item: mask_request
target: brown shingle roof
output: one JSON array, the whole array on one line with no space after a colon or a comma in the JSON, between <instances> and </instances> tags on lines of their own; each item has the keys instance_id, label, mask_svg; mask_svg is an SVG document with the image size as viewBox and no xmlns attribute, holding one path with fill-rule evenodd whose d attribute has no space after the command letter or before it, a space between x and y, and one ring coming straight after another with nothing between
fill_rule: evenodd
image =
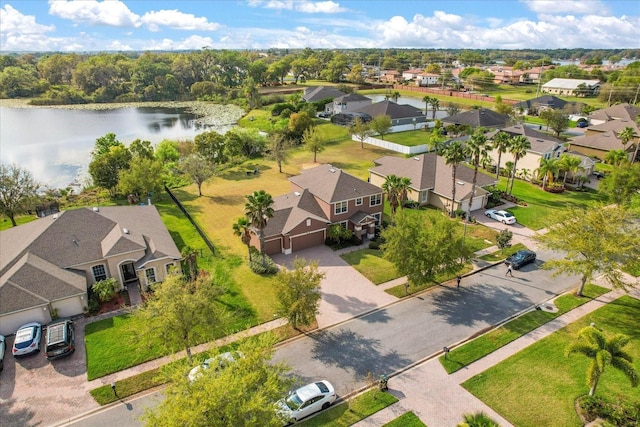
<instances>
[{"instance_id":1,"label":"brown shingle roof","mask_svg":"<svg viewBox=\"0 0 640 427\"><path fill-rule=\"evenodd\" d=\"M640 114L640 107L628 104L618 104L607 108L594 111L588 115L592 119L609 121L614 120L626 119L627 120L634 121L637 115Z\"/></svg>"},{"instance_id":2,"label":"brown shingle roof","mask_svg":"<svg viewBox=\"0 0 640 427\"><path fill-rule=\"evenodd\" d=\"M313 168L305 170L299 175L289 178L291 182L300 188L309 190L313 195L330 204L337 202L350 200L356 198L369 196L382 193L379 188L371 184L353 176L329 164L324 164Z\"/></svg>"},{"instance_id":3,"label":"brown shingle roof","mask_svg":"<svg viewBox=\"0 0 640 427\"><path fill-rule=\"evenodd\" d=\"M627 144L626 148L622 143L621 140L617 138L615 132L610 131L600 133L587 136L577 137L570 140L569 142L571 146L580 146L604 151L617 150L628 150L633 149L632 144Z\"/></svg>"},{"instance_id":4,"label":"brown shingle roof","mask_svg":"<svg viewBox=\"0 0 640 427\"><path fill-rule=\"evenodd\" d=\"M524 136L528 139L531 145L531 149L527 151L542 154L554 151L563 146L564 142L547 134L538 131L528 126L519 124L499 130L509 134L512 136L518 136L516 135ZM493 131L487 134L487 138L491 139L500 131Z\"/></svg>"},{"instance_id":5,"label":"brown shingle roof","mask_svg":"<svg viewBox=\"0 0 640 427\"><path fill-rule=\"evenodd\" d=\"M327 218L314 197L307 189L300 192L294 192L274 198L274 202L273 207L274 211L274 215L268 222L264 231L266 236L272 236L281 234L285 234L307 219L314 219L326 223L330 222Z\"/></svg>"}]
</instances>

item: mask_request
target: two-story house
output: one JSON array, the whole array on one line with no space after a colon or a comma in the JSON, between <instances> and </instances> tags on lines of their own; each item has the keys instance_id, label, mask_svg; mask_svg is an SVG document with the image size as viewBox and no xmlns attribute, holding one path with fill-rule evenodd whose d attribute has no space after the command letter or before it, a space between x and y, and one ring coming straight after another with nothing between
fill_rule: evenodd
<instances>
[{"instance_id":1,"label":"two-story house","mask_svg":"<svg viewBox=\"0 0 640 427\"><path fill-rule=\"evenodd\" d=\"M383 194L381 189L328 164L324 164L304 171L299 175L290 178L292 192L275 198L273 206L274 214L267 222L267 227L263 230L265 239L265 253L270 254L282 253L287 254L307 248L324 244L328 236L329 227L333 224L339 224L353 231L354 235L362 239L375 237L375 226L381 222L383 209ZM259 249L260 243L257 234L252 232L251 245Z\"/></svg>"}]
</instances>

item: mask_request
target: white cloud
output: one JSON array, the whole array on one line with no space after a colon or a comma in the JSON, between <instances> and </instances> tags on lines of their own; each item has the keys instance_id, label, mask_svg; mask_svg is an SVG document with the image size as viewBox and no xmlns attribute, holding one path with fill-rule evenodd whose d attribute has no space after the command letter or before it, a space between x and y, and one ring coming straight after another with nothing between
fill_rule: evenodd
<instances>
[{"instance_id":1,"label":"white cloud","mask_svg":"<svg viewBox=\"0 0 640 427\"><path fill-rule=\"evenodd\" d=\"M139 15L131 12L125 4L118 0L104 1L100 2L92 0L77 1L55 0L49 0L49 13L55 16L77 22L83 22L95 25L105 25L117 27L137 27L140 25L139 20Z\"/></svg>"},{"instance_id":2,"label":"white cloud","mask_svg":"<svg viewBox=\"0 0 640 427\"><path fill-rule=\"evenodd\" d=\"M296 4L296 10L305 13L327 13L331 14L336 13L346 12L347 10L339 5L339 4L332 1L327 1L313 2L303 1Z\"/></svg>"},{"instance_id":3,"label":"white cloud","mask_svg":"<svg viewBox=\"0 0 640 427\"><path fill-rule=\"evenodd\" d=\"M220 24L208 22L207 18L203 17L196 17L195 15L183 13L177 10L162 10L158 11L153 11L145 13L140 20L144 24L148 26L149 30L154 31L159 31L161 27L168 27L173 29L186 30L211 31L217 30L220 26Z\"/></svg>"},{"instance_id":4,"label":"white cloud","mask_svg":"<svg viewBox=\"0 0 640 427\"><path fill-rule=\"evenodd\" d=\"M125 44L118 40L115 40L106 45L106 50L115 51L131 51L133 50L131 46L127 44Z\"/></svg>"},{"instance_id":5,"label":"white cloud","mask_svg":"<svg viewBox=\"0 0 640 427\"><path fill-rule=\"evenodd\" d=\"M248 5L255 8L259 7L267 9L284 10L295 10L304 13L325 13L329 14L346 12L348 10L340 6L340 4L330 0L316 2L305 0L249 0Z\"/></svg>"},{"instance_id":6,"label":"white cloud","mask_svg":"<svg viewBox=\"0 0 640 427\"><path fill-rule=\"evenodd\" d=\"M38 24L34 16L30 15L25 15L20 12L7 3L4 8L0 8L0 21L2 24L0 27L0 32L2 38L18 34L43 34L56 30L54 25L49 26Z\"/></svg>"},{"instance_id":7,"label":"white cloud","mask_svg":"<svg viewBox=\"0 0 640 427\"><path fill-rule=\"evenodd\" d=\"M609 14L608 9L605 4L598 0L543 0L519 0L523 3L532 11L537 13L552 14L570 13L575 14L594 14L592 13Z\"/></svg>"}]
</instances>

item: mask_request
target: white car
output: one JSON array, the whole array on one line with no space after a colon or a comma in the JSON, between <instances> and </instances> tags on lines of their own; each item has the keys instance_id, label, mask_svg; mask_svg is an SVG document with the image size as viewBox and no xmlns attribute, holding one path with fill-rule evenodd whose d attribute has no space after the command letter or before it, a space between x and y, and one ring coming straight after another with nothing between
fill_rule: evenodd
<instances>
[{"instance_id":1,"label":"white car","mask_svg":"<svg viewBox=\"0 0 640 427\"><path fill-rule=\"evenodd\" d=\"M39 323L33 322L21 326L16 333L12 351L13 356L20 356L29 354L35 352L40 351L42 327Z\"/></svg>"},{"instance_id":2,"label":"white car","mask_svg":"<svg viewBox=\"0 0 640 427\"><path fill-rule=\"evenodd\" d=\"M314 413L328 408L336 399L335 389L327 380L322 380L301 387L294 391L291 391L287 397L277 402L277 409L284 419L290 423L294 423Z\"/></svg>"},{"instance_id":3,"label":"white car","mask_svg":"<svg viewBox=\"0 0 640 427\"><path fill-rule=\"evenodd\" d=\"M239 358L245 357L241 352L233 351L235 352L226 352L215 356L215 357L207 359L201 364L191 369L188 375L188 379L192 382L196 380L202 376L203 371L212 368L216 371L223 369L230 364L234 362Z\"/></svg>"},{"instance_id":4,"label":"white car","mask_svg":"<svg viewBox=\"0 0 640 427\"><path fill-rule=\"evenodd\" d=\"M516 217L510 213L506 211L502 210L488 210L484 212L486 216L498 221L502 222L504 224L514 224L516 221Z\"/></svg>"}]
</instances>

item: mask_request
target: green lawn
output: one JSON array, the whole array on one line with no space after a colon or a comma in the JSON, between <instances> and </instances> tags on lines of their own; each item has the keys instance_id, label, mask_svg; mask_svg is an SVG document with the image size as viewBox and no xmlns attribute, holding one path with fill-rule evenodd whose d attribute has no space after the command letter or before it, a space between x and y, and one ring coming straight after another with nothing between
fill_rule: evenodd
<instances>
[{"instance_id":1,"label":"green lawn","mask_svg":"<svg viewBox=\"0 0 640 427\"><path fill-rule=\"evenodd\" d=\"M383 258L381 250L367 249L362 249L341 255L342 260L343 259L373 283L377 285L401 277L393 264Z\"/></svg>"},{"instance_id":2,"label":"green lawn","mask_svg":"<svg viewBox=\"0 0 640 427\"><path fill-rule=\"evenodd\" d=\"M451 350L445 359L443 355L438 359L448 373L452 373L476 361L542 325L571 310L609 291L605 288L590 284L585 287L584 297L577 297L573 293L563 295L555 299L554 303L559 311L555 313L539 310L531 311L508 322L501 326L462 345Z\"/></svg>"},{"instance_id":3,"label":"green lawn","mask_svg":"<svg viewBox=\"0 0 640 427\"><path fill-rule=\"evenodd\" d=\"M329 426L336 427L349 426L385 408L399 400L391 394L382 392L375 388L337 405L330 408L307 420L299 424L305 427L314 427Z\"/></svg>"},{"instance_id":4,"label":"green lawn","mask_svg":"<svg viewBox=\"0 0 640 427\"><path fill-rule=\"evenodd\" d=\"M515 425L523 427L538 426L576 427L582 425L575 411L575 399L588 393L589 389L585 382L585 377L590 360L584 356L577 354L565 358L564 352L568 345L576 340L578 331L592 322L609 337L620 332L630 337L630 342L624 349L633 356L635 369L640 371L640 329L637 322L640 317L640 300L624 296L603 307L519 352L497 365L465 382L463 386ZM632 388L627 378L609 365L600 380L596 394L613 398L620 397L632 402L640 402L640 387Z\"/></svg>"},{"instance_id":5,"label":"green lawn","mask_svg":"<svg viewBox=\"0 0 640 427\"><path fill-rule=\"evenodd\" d=\"M513 188L513 195L519 199L527 203L527 206L518 206L507 209L511 213L516 216L518 223L534 230L539 230L553 224L560 213L567 210L571 207L586 207L595 203L602 202L606 200L604 196L591 189L584 191L565 191L559 194L543 191L539 186L520 180L516 179ZM501 176L499 184L499 189L504 189L506 184L506 179Z\"/></svg>"},{"instance_id":6,"label":"green lawn","mask_svg":"<svg viewBox=\"0 0 640 427\"><path fill-rule=\"evenodd\" d=\"M427 427L413 412L407 412L399 417L384 425L383 427Z\"/></svg>"},{"instance_id":7,"label":"green lawn","mask_svg":"<svg viewBox=\"0 0 640 427\"><path fill-rule=\"evenodd\" d=\"M413 130L411 131L407 131L388 134L384 136L384 140L395 143L400 145L412 147L413 146L423 145L427 144L427 141L430 134L424 130Z\"/></svg>"}]
</instances>

